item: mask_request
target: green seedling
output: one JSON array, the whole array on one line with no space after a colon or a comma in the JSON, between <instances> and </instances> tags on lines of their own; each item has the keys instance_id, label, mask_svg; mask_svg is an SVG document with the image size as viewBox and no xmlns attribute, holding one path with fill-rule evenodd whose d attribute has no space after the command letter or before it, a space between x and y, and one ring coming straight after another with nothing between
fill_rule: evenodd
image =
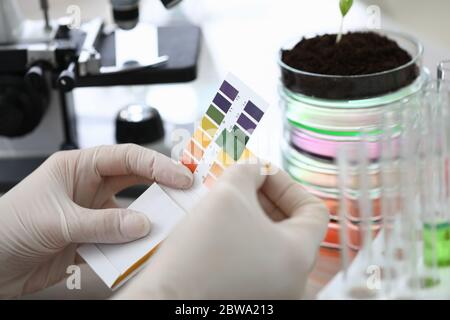
<instances>
[{"instance_id":1,"label":"green seedling","mask_svg":"<svg viewBox=\"0 0 450 320\"><path fill-rule=\"evenodd\" d=\"M339 3L339 5L342 17L341 20L340 30L337 37L336 42L337 43L339 43L342 38L343 33L344 19L347 14L350 10L353 4L353 0L340 0Z\"/></svg>"}]
</instances>

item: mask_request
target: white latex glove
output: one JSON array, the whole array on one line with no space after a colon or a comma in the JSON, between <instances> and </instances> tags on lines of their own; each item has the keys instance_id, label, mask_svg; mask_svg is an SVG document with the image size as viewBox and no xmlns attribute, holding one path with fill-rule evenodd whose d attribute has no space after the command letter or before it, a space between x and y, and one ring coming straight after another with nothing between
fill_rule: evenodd
<instances>
[{"instance_id":1,"label":"white latex glove","mask_svg":"<svg viewBox=\"0 0 450 320\"><path fill-rule=\"evenodd\" d=\"M308 275L314 264L317 252L326 230L329 219L327 209L321 201L307 192L284 172L280 170L274 175L261 175L258 165L238 165L229 170L212 189L173 230L171 234L162 244L145 269L126 287L115 297L119 299L232 299L301 298Z\"/></svg>"},{"instance_id":2,"label":"white latex glove","mask_svg":"<svg viewBox=\"0 0 450 320\"><path fill-rule=\"evenodd\" d=\"M137 184L150 184L154 181L175 188L188 188L192 183L192 175L185 167L156 152L134 145L105 146L79 151L58 152L52 156L34 172L6 194L0 198L0 297L13 297L39 290L51 285L66 277L66 266L77 263L76 248L79 243L116 243L127 242L147 235L150 230L150 223L145 215L126 209L118 208L114 196L119 191L129 186Z\"/></svg>"}]
</instances>

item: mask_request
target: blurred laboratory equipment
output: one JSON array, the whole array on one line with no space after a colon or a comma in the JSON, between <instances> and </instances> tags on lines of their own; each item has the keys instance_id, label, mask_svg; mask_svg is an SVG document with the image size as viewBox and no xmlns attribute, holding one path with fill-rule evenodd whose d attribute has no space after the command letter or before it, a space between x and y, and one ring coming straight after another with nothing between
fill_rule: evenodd
<instances>
[{"instance_id":1,"label":"blurred laboratory equipment","mask_svg":"<svg viewBox=\"0 0 450 320\"><path fill-rule=\"evenodd\" d=\"M170 157L170 146L165 144L165 133L163 121L157 109L154 108L143 103L132 103L119 110L117 115L115 124L116 130L115 135L117 143L135 143L166 155Z\"/></svg>"},{"instance_id":2,"label":"blurred laboratory equipment","mask_svg":"<svg viewBox=\"0 0 450 320\"><path fill-rule=\"evenodd\" d=\"M50 155L59 150L80 148L76 109L74 105L73 90L82 87L126 86L148 84L187 82L197 77L197 65L200 42L200 29L192 25L174 26L176 25L156 26L139 20L139 0L110 0L115 26L106 26L102 19L96 18L77 25L75 17L69 16L52 20L47 0L40 1L43 18L39 20L26 20L15 0L1 0L0 5L0 98L0 191L8 190L30 173ZM180 0L160 0L164 8L172 8ZM151 117L145 123L150 126L157 117ZM107 108L108 106L91 105L91 108ZM132 113L137 107L130 107L128 114ZM135 98L128 103L136 103ZM126 131L118 129L123 135ZM152 110L148 115L156 114Z\"/></svg>"},{"instance_id":3,"label":"blurred laboratory equipment","mask_svg":"<svg viewBox=\"0 0 450 320\"><path fill-rule=\"evenodd\" d=\"M323 299L450 299L450 183L449 176L450 142L450 83L443 80L445 72L440 72L440 80L428 82L421 91L406 99L396 106L387 108L382 117L381 123L373 128L381 133L376 139L380 145L380 156L377 162L377 171L380 177L379 185L373 186L369 185L370 173L367 166L371 159L368 147L370 140L364 132L360 132L361 140L353 146L353 152L347 145L339 148L337 160L339 175L339 192L341 199L339 223L342 230L347 229L349 211L345 201L350 193L354 194L358 201L359 210L362 214L360 248L358 255L350 262L348 258L351 244L346 233L341 233L341 244L342 270L318 296ZM369 195L373 193L381 198L381 231L376 235L372 226L374 213L371 209L372 202Z\"/></svg>"},{"instance_id":4,"label":"blurred laboratory equipment","mask_svg":"<svg viewBox=\"0 0 450 320\"><path fill-rule=\"evenodd\" d=\"M339 235L342 231L339 216L339 207L340 197L338 183L339 172L335 161L339 149L343 146L348 147L348 157L358 156L355 148L361 141L361 131L365 132L366 139L365 148L370 160L366 165L367 175L367 183L372 187L376 187L380 182L380 176L377 170L377 162L380 157L381 147L379 139L381 132L376 129L382 122L384 112L388 109L394 108L404 100L421 90L429 76L428 71L422 65L423 47L416 39L405 34L389 31L376 31L393 40L411 56L411 61L395 69L369 74L342 76L316 74L291 67L282 60L283 51L291 49L298 42L298 38L287 42L280 51L279 65L281 70L281 82L279 86L280 103L284 113L283 165L293 178L314 194L323 199L330 211L330 225L322 246L336 249L340 249ZM346 195L348 245L355 251L362 246L364 214L360 210L357 197L353 191ZM377 232L382 226L382 217L379 193L372 192L366 196L371 202L370 206L372 214L370 228ZM349 183L355 183L356 175ZM393 145L398 143L394 137ZM412 81L404 81L412 78Z\"/></svg>"}]
</instances>

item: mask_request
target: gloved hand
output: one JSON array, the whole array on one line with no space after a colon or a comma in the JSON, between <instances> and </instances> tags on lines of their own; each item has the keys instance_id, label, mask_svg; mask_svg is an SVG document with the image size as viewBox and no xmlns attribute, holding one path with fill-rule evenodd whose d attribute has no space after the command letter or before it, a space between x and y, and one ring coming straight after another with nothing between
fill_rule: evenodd
<instances>
[{"instance_id":1,"label":"gloved hand","mask_svg":"<svg viewBox=\"0 0 450 320\"><path fill-rule=\"evenodd\" d=\"M126 209L118 208L114 196L118 191L135 184L150 184L155 181L162 184L176 188L188 188L192 183L192 174L183 166L156 152L134 145L105 146L79 151L58 152L52 156L34 172L6 194L0 198L0 297L13 297L40 290L57 282L66 276L66 267L76 262L76 248L79 243L116 243L127 242L147 235L150 230L150 223L145 215Z\"/></svg>"},{"instance_id":2,"label":"gloved hand","mask_svg":"<svg viewBox=\"0 0 450 320\"><path fill-rule=\"evenodd\" d=\"M326 231L328 220L328 211L322 202L307 192L284 172L279 170L275 175L261 175L258 165L238 165L229 170L212 189L173 230L171 234L162 244L145 269L114 297L120 299L236 299L301 298L307 277L314 264L317 251Z\"/></svg>"}]
</instances>

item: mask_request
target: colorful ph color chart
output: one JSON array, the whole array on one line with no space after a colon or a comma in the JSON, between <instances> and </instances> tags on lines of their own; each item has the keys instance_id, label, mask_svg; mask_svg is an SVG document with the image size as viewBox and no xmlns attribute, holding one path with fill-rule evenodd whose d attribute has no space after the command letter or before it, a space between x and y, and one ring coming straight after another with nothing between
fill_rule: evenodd
<instances>
[{"instance_id":1,"label":"colorful ph color chart","mask_svg":"<svg viewBox=\"0 0 450 320\"><path fill-rule=\"evenodd\" d=\"M174 190L162 187L174 201L184 209L188 211L193 203L192 199L202 196L207 190L211 188L226 168L235 163L255 158L247 146L251 136L257 127L268 107L267 103L233 75L229 74L220 86L194 133L183 152L180 161L194 173L195 178L194 187L187 191Z\"/></svg>"},{"instance_id":2,"label":"colorful ph color chart","mask_svg":"<svg viewBox=\"0 0 450 320\"><path fill-rule=\"evenodd\" d=\"M248 159L256 159L248 148L249 140L260 122L267 108L268 104L234 76L229 74L220 86L201 121L182 153L181 162L189 168L194 174L194 185L188 190L176 190L154 184L129 206L130 209L144 213L152 223L151 233L146 237L126 244L86 244L79 247L78 252L109 288L114 289L118 288L143 267L156 250L158 246L168 235L194 204L211 188L227 167L237 162L241 162Z\"/></svg>"}]
</instances>

